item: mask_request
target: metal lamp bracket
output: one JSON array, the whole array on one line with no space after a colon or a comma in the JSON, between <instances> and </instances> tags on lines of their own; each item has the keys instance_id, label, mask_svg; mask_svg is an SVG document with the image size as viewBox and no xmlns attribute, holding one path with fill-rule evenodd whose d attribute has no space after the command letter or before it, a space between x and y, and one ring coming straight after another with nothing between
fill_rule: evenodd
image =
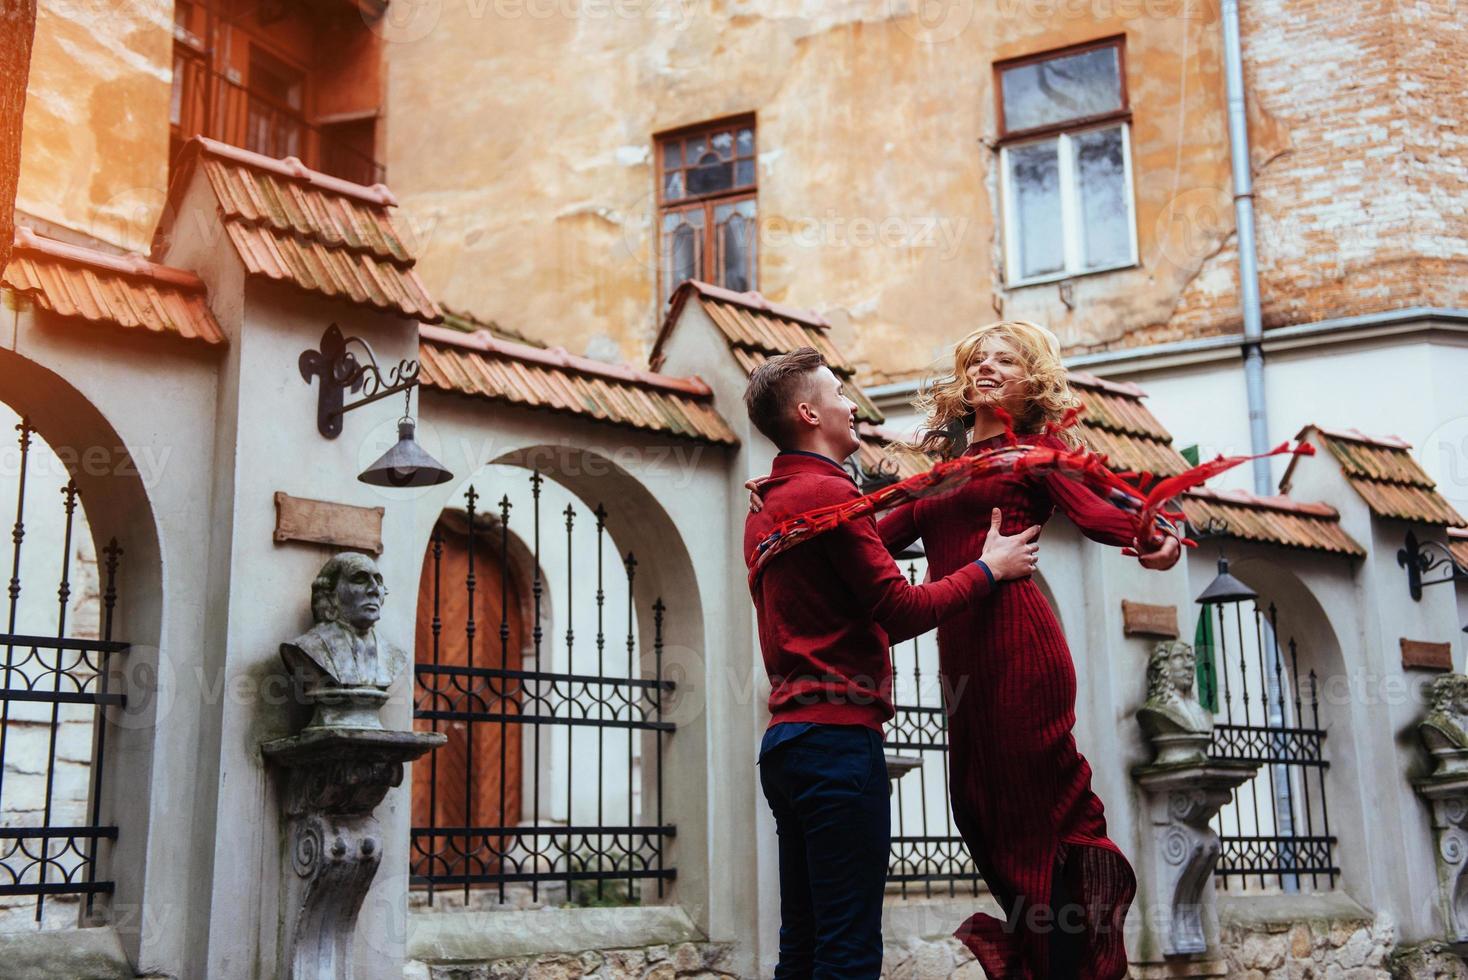
<instances>
[{"instance_id":1,"label":"metal lamp bracket","mask_svg":"<svg viewBox=\"0 0 1468 980\"><path fill-rule=\"evenodd\" d=\"M1407 569L1409 589L1412 599L1421 601L1422 591L1425 587L1450 582L1468 582L1468 572L1458 564L1446 546L1436 541L1419 542L1414 532L1410 530L1406 534L1405 545L1397 554L1398 565ZM1425 582L1423 576L1445 566L1445 574Z\"/></svg>"},{"instance_id":2,"label":"metal lamp bracket","mask_svg":"<svg viewBox=\"0 0 1468 980\"><path fill-rule=\"evenodd\" d=\"M334 322L324 331L319 350L307 350L301 354L298 363L301 376L309 384L314 376L320 380L317 417L318 430L323 437L333 439L341 434L343 414L378 400L409 390L419 383L420 362L405 358L384 375L369 344L359 337L345 337ZM350 404L344 404L344 394L349 391L355 394L361 392L363 397ZM360 349L362 359L353 351L352 346Z\"/></svg>"}]
</instances>

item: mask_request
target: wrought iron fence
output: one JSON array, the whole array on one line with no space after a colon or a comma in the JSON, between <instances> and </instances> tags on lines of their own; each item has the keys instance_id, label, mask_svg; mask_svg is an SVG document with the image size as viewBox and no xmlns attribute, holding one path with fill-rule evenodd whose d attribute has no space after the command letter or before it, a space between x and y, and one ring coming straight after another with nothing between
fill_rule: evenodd
<instances>
[{"instance_id":1,"label":"wrought iron fence","mask_svg":"<svg viewBox=\"0 0 1468 980\"><path fill-rule=\"evenodd\" d=\"M1319 887L1322 879L1333 888L1340 869L1336 862L1336 837L1331 834L1326 787L1325 731L1320 725L1317 677L1313 668L1301 676L1297 641L1292 637L1281 646L1277 607L1272 603L1264 611L1257 602L1233 602L1204 607L1198 640L1200 696L1205 705L1214 709L1216 722L1211 752L1213 758L1259 762L1262 766L1254 779L1238 788L1213 823L1222 841L1222 853L1216 872L1220 888L1277 888L1290 892Z\"/></svg>"},{"instance_id":2,"label":"wrought iron fence","mask_svg":"<svg viewBox=\"0 0 1468 980\"><path fill-rule=\"evenodd\" d=\"M632 554L608 562L608 511L600 505L589 514L567 504L553 533L564 531L563 580L556 584L564 626L557 670L544 669L553 640L543 628L543 612L553 597L542 570L542 476L529 475L530 526L512 538L512 501L505 495L489 518L478 509L479 494L470 486L462 514L439 522L425 559L415 671L415 724L449 734L450 742L416 767L411 883L424 889L430 904L441 891L453 888L467 905L476 889L501 903L551 900L581 904L638 902L651 887L660 898L675 875L665 853L675 828L665 822L662 771L664 744L676 725L664 718L664 700L675 688L664 676L663 639L669 611L660 598L651 605L651 651L642 651L633 588L638 563ZM578 588L576 541L589 531L594 540L594 589ZM593 650L577 648L576 624L594 621ZM487 649L476 649L484 611L494 616ZM610 612L608 590L625 590L625 608ZM529 551L518 564L511 552L519 544ZM493 594L486 605L481 579L487 577ZM528 592L528 617L516 614ZM642 765L651 753L651 773ZM528 670L522 656L535 658Z\"/></svg>"},{"instance_id":3,"label":"wrought iron fence","mask_svg":"<svg viewBox=\"0 0 1468 980\"><path fill-rule=\"evenodd\" d=\"M23 606L22 560L27 540L28 476L36 432L26 419L19 423L19 449L6 630L0 637L5 656L0 674L0 898L35 896L35 921L42 922L47 896L85 895L89 914L94 895L113 892L114 883L98 876L98 842L117 839L117 826L102 823L101 804L106 742L102 713L104 706L125 704L125 695L108 690L111 658L128 651L128 643L113 640L117 572L122 553L115 539L103 550L104 565L100 583L100 636L68 635L68 614L73 611L73 539L78 532L78 490L69 480L61 489L58 568L55 613L31 621L36 605ZM89 742L88 763L81 765L61 755L61 739ZM79 792L65 785L84 773L86 790ZM52 544L44 536L32 546Z\"/></svg>"},{"instance_id":4,"label":"wrought iron fence","mask_svg":"<svg viewBox=\"0 0 1468 980\"><path fill-rule=\"evenodd\" d=\"M885 748L894 785L892 797L892 835L887 880L905 897L917 891L930 898L937 889L953 897L961 890L978 896L982 880L954 824L950 805L946 717L941 688L931 682L938 677L931 645L933 633L892 649L895 717L887 724ZM917 565L908 564L909 581L917 582ZM923 668L925 659L929 665L927 688ZM912 687L905 689L910 676Z\"/></svg>"}]
</instances>

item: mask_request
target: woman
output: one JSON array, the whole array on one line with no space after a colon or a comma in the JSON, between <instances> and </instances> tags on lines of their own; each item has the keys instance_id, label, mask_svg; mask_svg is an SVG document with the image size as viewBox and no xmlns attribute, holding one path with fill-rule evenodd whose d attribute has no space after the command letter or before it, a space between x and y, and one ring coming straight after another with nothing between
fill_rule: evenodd
<instances>
[{"instance_id":1,"label":"woman","mask_svg":"<svg viewBox=\"0 0 1468 980\"><path fill-rule=\"evenodd\" d=\"M1072 739L1077 678L1069 648L1051 609L1031 578L1006 582L968 612L948 621L937 632L945 692L962 692L948 704L952 808L958 828L1008 922L977 913L957 931L991 978L1111 980L1127 974L1122 926L1136 887L1132 868L1106 832L1102 803L1091 790L1091 770ZM1006 415L1019 442L1056 447L1071 436L1044 433L1078 403L1068 385L1055 336L1036 324L1007 320L972 332L955 349L953 374L929 386L919 403L928 413L923 449L945 457L977 453L1007 444ZM1006 535L1045 521L1059 508L1088 536L1103 544L1137 547L1133 517L1062 474L1017 472L979 478L949 494L908 502L893 510L879 525L884 541L894 551L922 537L932 577L943 577L979 552L991 522L983 518L999 507ZM1180 542L1170 533L1140 560L1147 568L1168 568L1177 561Z\"/></svg>"}]
</instances>

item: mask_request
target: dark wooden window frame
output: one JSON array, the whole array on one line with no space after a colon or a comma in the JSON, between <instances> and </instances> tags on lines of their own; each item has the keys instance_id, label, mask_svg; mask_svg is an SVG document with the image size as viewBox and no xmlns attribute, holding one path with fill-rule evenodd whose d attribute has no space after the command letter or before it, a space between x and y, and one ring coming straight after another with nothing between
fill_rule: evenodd
<instances>
[{"instance_id":1,"label":"dark wooden window frame","mask_svg":"<svg viewBox=\"0 0 1468 980\"><path fill-rule=\"evenodd\" d=\"M997 145L1032 140L1086 128L1097 128L1112 122L1131 122L1132 116L1127 78L1126 39L1125 34L1108 37L995 62L993 66L993 84L999 135ZM1066 120L1056 123L1012 131L1007 128L1003 98L1003 72L1016 68L1105 48L1117 49L1121 109Z\"/></svg>"},{"instance_id":2,"label":"dark wooden window frame","mask_svg":"<svg viewBox=\"0 0 1468 980\"><path fill-rule=\"evenodd\" d=\"M759 146L759 134L755 113L741 113L714 120L699 123L653 134L657 211L655 219L656 283L660 305L670 297L660 295L664 290L663 217L668 213L701 206L704 214L703 240L700 258L705 267L697 272L702 278L717 254L715 208L724 204L737 204L746 200L758 200L757 166ZM753 184L732 189L682 197L671 201L664 198L664 144L671 140L684 140L697 135L725 130L736 130L746 126L754 132L755 179ZM753 287L758 287L757 257Z\"/></svg>"},{"instance_id":3,"label":"dark wooden window frame","mask_svg":"<svg viewBox=\"0 0 1468 980\"><path fill-rule=\"evenodd\" d=\"M251 34L246 40L249 50L247 57L244 81L242 87L254 98L284 114L296 117L303 125L310 124L313 90L313 70L291 58L269 43ZM301 108L296 108L279 101L254 86L254 54L256 50L290 71L299 73L301 88Z\"/></svg>"}]
</instances>

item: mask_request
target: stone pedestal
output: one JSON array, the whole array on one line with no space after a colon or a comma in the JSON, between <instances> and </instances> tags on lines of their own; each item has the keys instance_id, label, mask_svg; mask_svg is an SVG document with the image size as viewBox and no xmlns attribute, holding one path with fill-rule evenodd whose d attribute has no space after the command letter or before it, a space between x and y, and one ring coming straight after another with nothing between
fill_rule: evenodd
<instances>
[{"instance_id":1,"label":"stone pedestal","mask_svg":"<svg viewBox=\"0 0 1468 980\"><path fill-rule=\"evenodd\" d=\"M922 758L918 756L904 755L888 753L884 756L889 778L889 795L895 793L898 780L908 773L922 766Z\"/></svg>"},{"instance_id":2,"label":"stone pedestal","mask_svg":"<svg viewBox=\"0 0 1468 980\"><path fill-rule=\"evenodd\" d=\"M1414 788L1429 803L1436 842L1435 854L1438 876L1438 905L1447 930L1444 938L1461 950L1468 946L1468 765L1468 753L1458 749L1459 758L1443 759L1441 749L1433 754L1438 756L1439 768L1434 774L1413 781Z\"/></svg>"},{"instance_id":3,"label":"stone pedestal","mask_svg":"<svg viewBox=\"0 0 1468 980\"><path fill-rule=\"evenodd\" d=\"M287 980L351 980L353 972L351 957L357 916L381 860L382 838L373 811L390 789L402 784L404 764L443 744L447 737L439 733L390 731L356 727L309 727L298 735L265 742L261 749L267 760L283 770L283 809L287 819L285 847L287 869L283 870L282 921L283 977Z\"/></svg>"},{"instance_id":4,"label":"stone pedestal","mask_svg":"<svg viewBox=\"0 0 1468 980\"><path fill-rule=\"evenodd\" d=\"M1210 882L1221 851L1220 840L1209 824L1237 787L1252 778L1257 768L1254 763L1202 759L1188 762L1146 765L1134 770L1133 776L1144 791L1146 821L1144 838L1149 852L1140 864L1144 895L1148 896L1148 925L1154 929L1161 953L1166 957L1199 957L1208 952L1210 939L1218 934Z\"/></svg>"}]
</instances>

